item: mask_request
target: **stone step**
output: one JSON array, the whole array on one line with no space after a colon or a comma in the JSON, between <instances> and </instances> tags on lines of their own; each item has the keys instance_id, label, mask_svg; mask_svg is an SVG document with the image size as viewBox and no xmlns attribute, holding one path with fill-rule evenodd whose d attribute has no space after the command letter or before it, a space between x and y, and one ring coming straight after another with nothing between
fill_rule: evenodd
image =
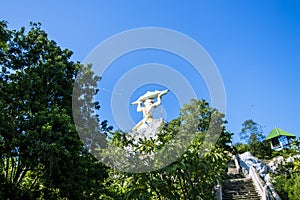
<instances>
[{"instance_id":1,"label":"stone step","mask_svg":"<svg viewBox=\"0 0 300 200\"><path fill-rule=\"evenodd\" d=\"M255 188L251 179L247 178L237 178L235 179L227 179L223 188L223 199L226 200L242 200L246 199L253 200L259 200L261 199Z\"/></svg>"},{"instance_id":2,"label":"stone step","mask_svg":"<svg viewBox=\"0 0 300 200\"><path fill-rule=\"evenodd\" d=\"M222 192L223 192L222 197L223 200L261 200L261 198L257 192L252 180L249 178L245 178L243 175L239 174L236 168L235 164L233 160L232 160L227 163L227 179L223 187Z\"/></svg>"}]
</instances>

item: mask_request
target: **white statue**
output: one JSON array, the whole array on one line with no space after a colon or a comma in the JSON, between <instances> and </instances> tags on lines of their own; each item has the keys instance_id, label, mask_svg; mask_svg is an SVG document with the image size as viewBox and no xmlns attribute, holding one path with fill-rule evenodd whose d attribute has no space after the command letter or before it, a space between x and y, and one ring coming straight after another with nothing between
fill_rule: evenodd
<instances>
[{"instance_id":1,"label":"white statue","mask_svg":"<svg viewBox=\"0 0 300 200\"><path fill-rule=\"evenodd\" d=\"M161 104L161 97L166 94L167 94L169 90L165 90L161 91L156 90L152 92L149 91L140 97L136 101L131 104L133 105L138 104L137 108L137 112L143 112L143 119L139 122L137 123L133 129L133 131L137 131L140 127L147 125L152 122L153 122L153 115L155 108ZM158 101L154 102L154 100L156 97ZM144 102L144 107L142 107L142 105Z\"/></svg>"}]
</instances>

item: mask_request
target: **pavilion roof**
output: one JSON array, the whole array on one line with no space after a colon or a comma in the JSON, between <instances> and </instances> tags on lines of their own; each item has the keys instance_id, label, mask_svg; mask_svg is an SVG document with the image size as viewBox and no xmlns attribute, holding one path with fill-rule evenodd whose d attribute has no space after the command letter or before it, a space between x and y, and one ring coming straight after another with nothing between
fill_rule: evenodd
<instances>
[{"instance_id":1,"label":"pavilion roof","mask_svg":"<svg viewBox=\"0 0 300 200\"><path fill-rule=\"evenodd\" d=\"M281 136L296 137L296 135L290 133L279 128L274 128L270 133L265 139L265 140L269 140L273 138Z\"/></svg>"}]
</instances>

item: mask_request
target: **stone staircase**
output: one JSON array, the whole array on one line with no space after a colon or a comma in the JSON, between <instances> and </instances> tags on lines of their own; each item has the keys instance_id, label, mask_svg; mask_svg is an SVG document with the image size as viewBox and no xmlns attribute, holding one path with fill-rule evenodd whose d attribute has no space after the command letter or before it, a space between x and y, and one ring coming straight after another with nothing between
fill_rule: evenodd
<instances>
[{"instance_id":1,"label":"stone staircase","mask_svg":"<svg viewBox=\"0 0 300 200\"><path fill-rule=\"evenodd\" d=\"M225 200L261 200L260 196L256 190L252 180L250 178L246 178L242 175L238 173L235 166L234 161L229 161L228 166L227 179L224 185L223 190L222 199Z\"/></svg>"}]
</instances>

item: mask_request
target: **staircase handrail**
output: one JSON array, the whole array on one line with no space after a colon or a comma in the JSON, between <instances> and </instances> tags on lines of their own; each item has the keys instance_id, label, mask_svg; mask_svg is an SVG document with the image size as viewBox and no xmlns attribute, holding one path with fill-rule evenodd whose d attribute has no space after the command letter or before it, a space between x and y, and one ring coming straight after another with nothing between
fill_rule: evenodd
<instances>
[{"instance_id":1,"label":"staircase handrail","mask_svg":"<svg viewBox=\"0 0 300 200\"><path fill-rule=\"evenodd\" d=\"M219 181L217 181L217 185L215 187L215 198L218 200L222 200L222 187Z\"/></svg>"},{"instance_id":2,"label":"staircase handrail","mask_svg":"<svg viewBox=\"0 0 300 200\"><path fill-rule=\"evenodd\" d=\"M245 162L240 159L239 155L237 155L235 156L238 162L238 166L244 169L245 170L240 170L242 171L244 176L251 178L258 192L261 196L263 200L281 200L281 199L275 190L274 186L270 182L266 182L261 178L256 169L252 166L249 167ZM246 174L247 171L249 175ZM243 162L242 163L242 164L239 163Z\"/></svg>"},{"instance_id":3,"label":"staircase handrail","mask_svg":"<svg viewBox=\"0 0 300 200\"><path fill-rule=\"evenodd\" d=\"M241 170L238 158L238 155L233 155L232 157L234 161L236 168L237 172L240 174L241 174Z\"/></svg>"},{"instance_id":4,"label":"staircase handrail","mask_svg":"<svg viewBox=\"0 0 300 200\"><path fill-rule=\"evenodd\" d=\"M266 194L267 195L266 189L268 189L265 186L264 182L260 177L256 170L253 166L250 166L249 171L249 178L251 178L258 192L262 198L263 200L267 200Z\"/></svg>"}]
</instances>

